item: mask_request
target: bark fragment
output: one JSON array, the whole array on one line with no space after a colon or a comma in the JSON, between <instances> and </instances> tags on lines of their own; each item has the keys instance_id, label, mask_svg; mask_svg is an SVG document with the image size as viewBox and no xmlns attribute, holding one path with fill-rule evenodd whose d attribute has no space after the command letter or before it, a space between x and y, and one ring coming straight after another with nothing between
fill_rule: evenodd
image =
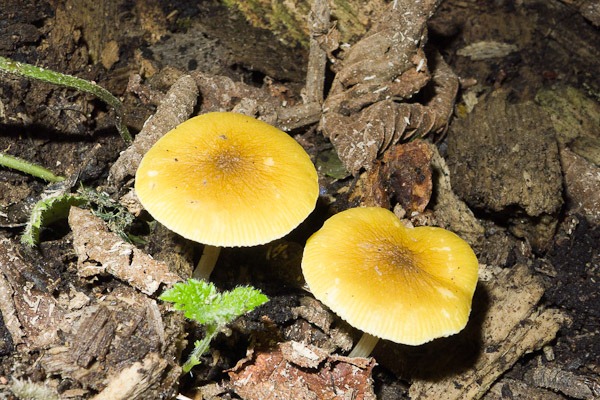
<instances>
[{"instance_id":1,"label":"bark fragment","mask_svg":"<svg viewBox=\"0 0 600 400\"><path fill-rule=\"evenodd\" d=\"M264 400L286 398L302 400L336 398L349 398L359 400L375 400L375 395L373 391L371 373L376 361L372 359L351 359L344 357L326 356L320 349L295 342L287 343L282 343L274 348L256 349L250 357L239 362L229 373L233 388L237 394L246 400ZM311 362L307 362L307 353L309 357ZM294 347L301 351L292 351Z\"/></svg>"},{"instance_id":2,"label":"bark fragment","mask_svg":"<svg viewBox=\"0 0 600 400\"><path fill-rule=\"evenodd\" d=\"M472 207L495 215L499 218L508 216L509 229L517 237L527 239L536 251L544 251L548 247L556 227L558 215L563 203L562 196L563 188L560 161L554 128L548 121L547 115L541 108L530 102L509 105L506 92L499 91L492 94L463 120L458 120L453 123L448 136L448 164L456 193Z\"/></svg>"},{"instance_id":3,"label":"bark fragment","mask_svg":"<svg viewBox=\"0 0 600 400\"><path fill-rule=\"evenodd\" d=\"M105 274L110 274L126 282L146 294L154 294L161 284L169 285L182 280L177 274L170 272L166 264L155 260L131 244L126 242L115 233L110 232L102 220L94 216L88 211L72 207L69 216L69 223L74 235L73 245L78 256L78 272L80 277L88 277Z\"/></svg>"}]
</instances>

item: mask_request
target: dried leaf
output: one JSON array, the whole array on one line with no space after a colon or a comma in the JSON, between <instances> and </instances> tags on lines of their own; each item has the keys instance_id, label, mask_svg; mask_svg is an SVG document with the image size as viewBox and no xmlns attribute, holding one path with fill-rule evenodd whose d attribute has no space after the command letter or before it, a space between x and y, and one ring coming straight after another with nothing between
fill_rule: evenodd
<instances>
[{"instance_id":1,"label":"dried leaf","mask_svg":"<svg viewBox=\"0 0 600 400\"><path fill-rule=\"evenodd\" d=\"M350 200L358 199L362 206L375 206L390 208L396 204L400 204L407 213L423 212L431 197L432 191L432 172L431 165L432 152L428 144L419 139L409 143L394 146L382 156L382 160L366 173L365 178L361 180L352 194Z\"/></svg>"}]
</instances>

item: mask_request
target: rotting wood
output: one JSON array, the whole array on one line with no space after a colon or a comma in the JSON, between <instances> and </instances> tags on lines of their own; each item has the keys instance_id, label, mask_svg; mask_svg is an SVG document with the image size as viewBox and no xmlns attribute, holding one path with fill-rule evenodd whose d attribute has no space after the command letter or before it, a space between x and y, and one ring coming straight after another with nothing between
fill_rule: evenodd
<instances>
[{"instance_id":1,"label":"rotting wood","mask_svg":"<svg viewBox=\"0 0 600 400\"><path fill-rule=\"evenodd\" d=\"M490 214L494 218L504 218L513 236L526 239L537 253L549 249L563 203L563 183L557 142L554 129L546 112L540 107L529 101L511 104L508 100L509 92L497 89L480 102L466 118L455 120L448 134L448 166L452 174L452 182L455 192L472 207Z\"/></svg>"},{"instance_id":2,"label":"rotting wood","mask_svg":"<svg viewBox=\"0 0 600 400\"><path fill-rule=\"evenodd\" d=\"M113 291L81 309L72 311L68 317L69 323L62 326L64 341L55 344L44 351L39 360L40 365L48 375L60 379L71 379L75 387L79 386L83 394L89 395L92 390L113 396L115 387L121 387L126 398L155 398L172 394L181 370L174 358L180 349L177 337L181 334L183 318L169 314L165 319L159 315L160 322L155 321L154 317L148 318L152 308L156 307L156 302L130 287L118 284ZM123 384L122 377L128 377L135 389ZM133 370L136 374L130 375Z\"/></svg>"},{"instance_id":3,"label":"rotting wood","mask_svg":"<svg viewBox=\"0 0 600 400\"><path fill-rule=\"evenodd\" d=\"M437 146L430 144L430 148L433 154L432 159L432 168L434 172L433 176L434 180L433 185L435 188L432 204L436 218L441 227L451 230L465 240L472 246L477 247L484 238L485 230L464 201L457 196L452 189L450 172L445 160L440 154Z\"/></svg>"},{"instance_id":4,"label":"rotting wood","mask_svg":"<svg viewBox=\"0 0 600 400\"><path fill-rule=\"evenodd\" d=\"M109 383L104 390L92 398L94 400L125 400L146 399L146 391L152 387L164 372L168 366L168 362L157 353L150 353L142 360L134 363L128 367L122 370L115 376L109 378Z\"/></svg>"},{"instance_id":5,"label":"rotting wood","mask_svg":"<svg viewBox=\"0 0 600 400\"><path fill-rule=\"evenodd\" d=\"M564 180L565 192L572 205L572 212L582 214L592 222L597 224L600 223L600 168L567 148L561 148L559 150Z\"/></svg>"},{"instance_id":6,"label":"rotting wood","mask_svg":"<svg viewBox=\"0 0 600 400\"><path fill-rule=\"evenodd\" d=\"M131 244L126 242L116 234L109 231L104 222L99 218L94 216L88 211L73 207L69 214L69 223L74 235L73 244L78 257L77 265L79 276L84 277L90 277L101 274L110 274L126 282L146 294L154 294L161 284L169 285L182 280L180 276L170 271L165 263L155 260Z\"/></svg>"},{"instance_id":7,"label":"rotting wood","mask_svg":"<svg viewBox=\"0 0 600 400\"><path fill-rule=\"evenodd\" d=\"M89 366L91 362L96 360L103 361L106 355L117 328L111 318L111 312L105 307L100 307L93 313L82 320L79 329L86 334L78 335L73 343L71 354L75 363L79 366L85 368Z\"/></svg>"},{"instance_id":8,"label":"rotting wood","mask_svg":"<svg viewBox=\"0 0 600 400\"><path fill-rule=\"evenodd\" d=\"M525 381L535 386L551 390L562 393L571 398L587 400L591 400L600 398L600 377L591 375L584 375L566 370L551 363L545 364L540 361L536 367L526 373L525 377Z\"/></svg>"},{"instance_id":9,"label":"rotting wood","mask_svg":"<svg viewBox=\"0 0 600 400\"><path fill-rule=\"evenodd\" d=\"M489 275L484 284L489 296L489 309L485 313L481 328L481 350L466 372L459 374L452 374L440 380L415 379L410 389L411 399L417 400L422 399L443 398L447 400L460 399L479 399L487 392L494 382L523 355L539 349L554 338L559 328L568 323L569 319L563 312L557 310L538 308L538 303L544 291L540 279L530 273L527 266L519 264L510 269L494 272L489 269L481 271Z\"/></svg>"},{"instance_id":10,"label":"rotting wood","mask_svg":"<svg viewBox=\"0 0 600 400\"><path fill-rule=\"evenodd\" d=\"M518 399L532 399L555 400L566 400L564 396L551 391L535 387L518 380L507 378L502 378L493 385L488 393L483 398L483 400L506 400L507 398Z\"/></svg>"},{"instance_id":11,"label":"rotting wood","mask_svg":"<svg viewBox=\"0 0 600 400\"><path fill-rule=\"evenodd\" d=\"M351 328L342 326L333 326L334 317L330 310L321 303L312 297L305 296L300 299L300 306L292 308L292 313L296 321L303 319L307 321L311 327L303 330L302 323L294 323L287 332L287 338L308 341L314 334L314 330L313 325L322 331L327 335L325 340L318 345L330 353L338 349L342 351L348 351L352 348L353 342L349 332Z\"/></svg>"},{"instance_id":12,"label":"rotting wood","mask_svg":"<svg viewBox=\"0 0 600 400\"><path fill-rule=\"evenodd\" d=\"M49 292L38 289L31 281L31 277L35 275L34 267L26 262L19 254L18 248L9 239L1 239L0 244L0 288L2 292L0 296L0 310L6 326L12 337L13 345L18 346L23 344L27 348L41 348L49 345L58 340L60 324L63 320L65 311Z\"/></svg>"}]
</instances>

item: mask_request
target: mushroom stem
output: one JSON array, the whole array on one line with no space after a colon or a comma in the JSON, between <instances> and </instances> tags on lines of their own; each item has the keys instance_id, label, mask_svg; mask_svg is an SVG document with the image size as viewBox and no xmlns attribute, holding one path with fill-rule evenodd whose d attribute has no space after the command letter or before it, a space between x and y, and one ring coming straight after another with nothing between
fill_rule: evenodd
<instances>
[{"instance_id":1,"label":"mushroom stem","mask_svg":"<svg viewBox=\"0 0 600 400\"><path fill-rule=\"evenodd\" d=\"M211 274L215 266L220 254L221 248L220 246L204 245L203 253L192 275L195 279L208 281Z\"/></svg>"},{"instance_id":2,"label":"mushroom stem","mask_svg":"<svg viewBox=\"0 0 600 400\"><path fill-rule=\"evenodd\" d=\"M379 340L379 338L374 336L367 333L363 333L362 337L360 339L348 356L349 357L369 357L372 351L375 347Z\"/></svg>"}]
</instances>

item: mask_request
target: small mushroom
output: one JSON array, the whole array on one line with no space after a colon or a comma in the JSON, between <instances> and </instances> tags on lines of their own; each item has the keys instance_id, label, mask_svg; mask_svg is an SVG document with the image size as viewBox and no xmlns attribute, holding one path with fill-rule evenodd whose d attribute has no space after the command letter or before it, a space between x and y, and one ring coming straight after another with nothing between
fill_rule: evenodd
<instances>
[{"instance_id":1,"label":"small mushroom","mask_svg":"<svg viewBox=\"0 0 600 400\"><path fill-rule=\"evenodd\" d=\"M366 207L345 210L328 219L320 230L313 234L306 243L302 263L304 277L313 295L350 324L366 333L349 355L355 357L367 357L380 338L407 345L419 345L440 337L452 335L462 330L467 323L478 276L478 260L468 244L454 233L438 227L407 227L389 210L377 207Z\"/></svg>"},{"instance_id":2,"label":"small mushroom","mask_svg":"<svg viewBox=\"0 0 600 400\"><path fill-rule=\"evenodd\" d=\"M266 243L284 236L300 224L314 209L319 191L317 173L308 155L296 141L284 132L266 123L245 115L227 112L212 112L189 119L166 134L145 154L136 173L135 191L144 208L158 221L174 232L188 239L205 244L204 253L194 273L195 278L207 279L215 265L221 247L252 246Z\"/></svg>"}]
</instances>

